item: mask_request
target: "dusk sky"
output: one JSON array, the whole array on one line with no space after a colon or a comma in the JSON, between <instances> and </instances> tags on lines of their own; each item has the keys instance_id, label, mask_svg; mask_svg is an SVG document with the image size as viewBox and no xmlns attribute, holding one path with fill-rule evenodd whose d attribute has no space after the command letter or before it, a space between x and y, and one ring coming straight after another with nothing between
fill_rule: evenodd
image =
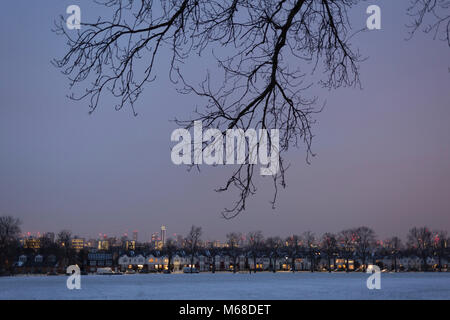
<instances>
[{"instance_id":1,"label":"dusk sky","mask_svg":"<svg viewBox=\"0 0 450 320\"><path fill-rule=\"evenodd\" d=\"M313 150L317 155L306 165L304 149L291 149L286 157L291 166L287 174L287 188L279 192L276 210L270 208L273 187L271 178L257 178L258 193L249 200L247 210L232 220L224 220L219 212L235 200L235 193L216 193L214 189L224 184L233 167L203 167L200 173L172 164L170 156L170 134L177 127L170 119L187 117L202 100L195 96L180 95L169 79L162 63L158 73L158 81L148 85L136 106L137 118L128 107L115 112L113 101L106 96L91 116L87 101L73 102L65 96L69 94L68 79L49 62L63 55L67 49L64 38L51 33L53 22L71 3L81 6L83 20L102 15L102 8L87 1L54 1L10 1L2 3L0 26L0 151L0 215L11 215L22 219L22 232L56 232L66 229L86 238L95 237L100 233L119 236L126 231L139 230L139 240L143 241L165 224L169 234L186 234L192 224L203 226L204 239L224 239L227 232L263 230L264 235L286 236L310 230L319 235L361 225L372 227L381 238L393 235L404 237L411 227L426 225L434 229L450 230L450 58L447 44L420 32L409 42L407 25L411 18L406 15L407 1L366 1L351 12L354 30L364 28L368 15L364 12L369 4L378 4L382 11L382 29L358 34L352 42L369 59L361 64L362 88L343 88L333 91L314 89L321 101L327 101L325 109L315 117ZM193 59L184 72L196 72L210 62Z\"/></svg>"}]
</instances>

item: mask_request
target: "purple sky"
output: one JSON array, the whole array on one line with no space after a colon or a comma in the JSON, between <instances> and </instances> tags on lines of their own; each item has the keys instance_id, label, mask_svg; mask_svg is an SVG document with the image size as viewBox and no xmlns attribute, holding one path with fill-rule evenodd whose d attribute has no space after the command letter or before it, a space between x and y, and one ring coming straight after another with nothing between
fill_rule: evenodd
<instances>
[{"instance_id":1,"label":"purple sky","mask_svg":"<svg viewBox=\"0 0 450 320\"><path fill-rule=\"evenodd\" d=\"M270 209L271 179L258 179L259 193L250 199L247 210L230 222L221 218L220 211L234 200L233 194L217 194L212 189L222 185L232 168L204 168L201 173L187 172L186 168L173 165L170 159L170 135L175 126L168 120L189 114L201 100L193 96L179 96L169 81L163 67L156 83L148 87L136 106L139 116L135 118L129 108L116 113L111 100L105 98L95 113L89 117L87 102L74 102L67 99L69 81L49 63L52 58L61 56L66 48L64 40L51 32L53 20L74 2L79 5L85 18L102 14L88 1L10 1L3 4L0 22L0 94L0 215L12 215L22 219L24 232L72 230L74 234L87 237L103 233L117 235L137 229L142 241L164 224L170 234L186 234L191 224L202 225L205 239L223 239L227 232L261 230L267 235L285 236L310 230L319 234L328 231L336 232L347 227L366 225L373 228L381 238L394 234L404 237L410 227L422 225L450 230L450 60L448 45L421 34L406 42L408 18L405 13L408 1L373 1L357 8L352 14L353 26L357 29L365 26L365 8L370 4L378 4L382 10L382 30L363 33L352 42L370 59L362 64L361 73L363 89L318 90L320 98L327 101L327 107L317 118L313 151L317 153L310 166L306 164L304 150L291 150L287 156L291 166L287 177L288 188L280 193L276 210ZM186 71L202 68L201 62L194 59Z\"/></svg>"}]
</instances>

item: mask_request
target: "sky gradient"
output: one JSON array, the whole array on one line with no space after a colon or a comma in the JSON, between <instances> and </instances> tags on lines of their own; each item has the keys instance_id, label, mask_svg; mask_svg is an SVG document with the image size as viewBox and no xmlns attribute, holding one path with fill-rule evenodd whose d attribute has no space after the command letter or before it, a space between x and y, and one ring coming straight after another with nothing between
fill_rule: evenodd
<instances>
[{"instance_id":1,"label":"sky gradient","mask_svg":"<svg viewBox=\"0 0 450 320\"><path fill-rule=\"evenodd\" d=\"M373 228L381 238L395 234L404 237L410 227L423 225L450 231L450 58L448 45L421 33L407 42L407 1L369 1L351 12L354 29L363 28L367 16L364 9L370 4L378 4L382 11L382 30L367 32L357 36L353 43L369 59L361 65L362 89L317 90L321 101L328 101L325 110L317 116L314 131L313 151L317 154L310 166L306 164L304 150L290 150L287 159L291 166L287 175L287 189L280 191L275 211L269 204L273 189L271 179L258 179L258 194L249 200L247 210L231 221L221 218L220 211L234 200L234 194L215 193L213 189L223 184L232 168L203 168L202 172L187 172L185 167L173 165L170 159L170 135L175 126L169 119L188 115L201 100L194 96L179 95L169 80L163 64L157 82L148 87L136 105L137 117L128 109L115 111L111 100L104 99L96 111L88 116L88 101L75 102L65 98L69 91L67 79L49 63L52 58L60 57L67 49L64 39L51 32L53 20L71 4L79 4L83 18L95 17L102 13L88 1L9 1L3 4L0 22L0 151L0 215L14 215L23 221L22 230L26 232L70 230L75 234L89 238L102 233L119 236L126 231L139 230L139 240L145 240L162 225L166 225L169 235L186 233L192 224L203 226L205 239L224 239L227 232L262 230L264 234L285 236L310 230L319 235L326 231L337 232L344 228L365 225ZM203 65L201 60L193 60L186 70L194 72Z\"/></svg>"}]
</instances>

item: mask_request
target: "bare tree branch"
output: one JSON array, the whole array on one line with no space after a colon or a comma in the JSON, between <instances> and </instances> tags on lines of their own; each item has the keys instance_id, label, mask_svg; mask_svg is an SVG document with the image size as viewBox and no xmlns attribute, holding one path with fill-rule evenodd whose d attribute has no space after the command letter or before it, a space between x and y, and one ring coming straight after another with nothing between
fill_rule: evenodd
<instances>
[{"instance_id":1,"label":"bare tree branch","mask_svg":"<svg viewBox=\"0 0 450 320\"><path fill-rule=\"evenodd\" d=\"M450 0L412 0L410 6L407 11L410 16L414 18L414 21L408 26L410 29L410 39L422 27L423 32L430 34L432 34L434 39L439 39L446 42L450 48Z\"/></svg>"},{"instance_id":2,"label":"bare tree branch","mask_svg":"<svg viewBox=\"0 0 450 320\"><path fill-rule=\"evenodd\" d=\"M224 132L228 129L280 129L280 171L273 178L275 189L272 207L276 202L277 186L286 187L285 174L287 167L283 162L283 156L290 146L306 145L306 162L314 155L311 149L313 134L314 114L321 111L323 107L315 96L308 95L308 91L315 83L330 89L359 85L358 63L362 60L359 54L350 47L351 28L347 13L360 0L169 0L104 0L99 3L113 10L112 16L92 23L82 23L82 29L74 38L65 30L63 18L56 25L56 32L65 36L69 50L61 59L57 59L53 62L69 78L72 91L79 85L89 84L84 92L78 95L73 94L69 97L76 100L88 99L91 112L97 109L102 95L108 92L117 99L116 110L129 104L136 115L134 106L146 84L155 80L155 66L162 46L169 48L171 53L169 76L181 93L197 95L205 100L204 106L196 111L192 119L175 121L189 129L195 120L201 120L205 126L218 129ZM231 218L245 210L248 197L256 192L254 181L254 165L247 162L239 165L219 191L226 191L232 187L238 190L239 196L235 204L223 211L224 218ZM181 69L192 53L201 54L207 50L211 50L223 75L223 80L218 88L212 82L208 72L201 84L192 85ZM215 52L217 48L231 49L233 53L222 56Z\"/></svg>"}]
</instances>

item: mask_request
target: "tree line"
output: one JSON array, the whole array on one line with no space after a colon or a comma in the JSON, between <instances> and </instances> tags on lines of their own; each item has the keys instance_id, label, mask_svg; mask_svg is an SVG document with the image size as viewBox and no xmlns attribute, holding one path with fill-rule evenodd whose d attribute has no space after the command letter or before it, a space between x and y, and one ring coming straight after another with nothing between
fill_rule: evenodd
<instances>
[{"instance_id":1,"label":"tree line","mask_svg":"<svg viewBox=\"0 0 450 320\"><path fill-rule=\"evenodd\" d=\"M355 261L355 268L365 271L369 264L376 264L378 260L386 257L392 259L392 268L394 272L400 270L399 259L403 257L418 257L421 262L421 271L426 271L430 269L426 259L432 257L436 259L437 270L441 271L450 255L448 244L450 239L446 231L442 230L432 230L426 227L413 227L409 231L405 242L396 236L383 240L378 239L374 230L365 226L346 229L336 233L327 232L320 236L310 231L292 235L285 238L279 237L265 237L261 231L253 231L246 234L239 232L231 232L226 235L226 243L222 246L218 246L213 242L202 241L202 227L192 226L187 235L181 239L168 238L162 248L155 248L147 243L138 244L133 250L127 250L123 248L110 248L116 260L122 254L153 254L157 256L164 256L168 258L169 273L173 266L173 259L175 255L189 257L191 267L199 255L210 257L211 271L215 273L216 263L216 256L225 255L229 257L233 266L237 266L239 257L245 256L249 272L257 270L257 258L268 258L270 262L270 270L276 272L276 262L283 257L292 261L299 259L308 259L310 272L319 271L319 263L325 264L327 271L332 272L336 265L336 259L344 259L346 272L350 270L349 265L350 261ZM0 221L0 273L7 273L12 271L19 255L24 254L41 254L45 256L54 255L59 265L66 266L73 264L83 265L87 261L88 247L77 251L71 244L72 235L70 231L63 230L57 234L55 242L46 237L39 238L39 249L25 248L20 243L21 223L19 219L9 216L1 216ZM290 271L297 272L295 263L291 263ZM233 272L239 271L234 267Z\"/></svg>"}]
</instances>

